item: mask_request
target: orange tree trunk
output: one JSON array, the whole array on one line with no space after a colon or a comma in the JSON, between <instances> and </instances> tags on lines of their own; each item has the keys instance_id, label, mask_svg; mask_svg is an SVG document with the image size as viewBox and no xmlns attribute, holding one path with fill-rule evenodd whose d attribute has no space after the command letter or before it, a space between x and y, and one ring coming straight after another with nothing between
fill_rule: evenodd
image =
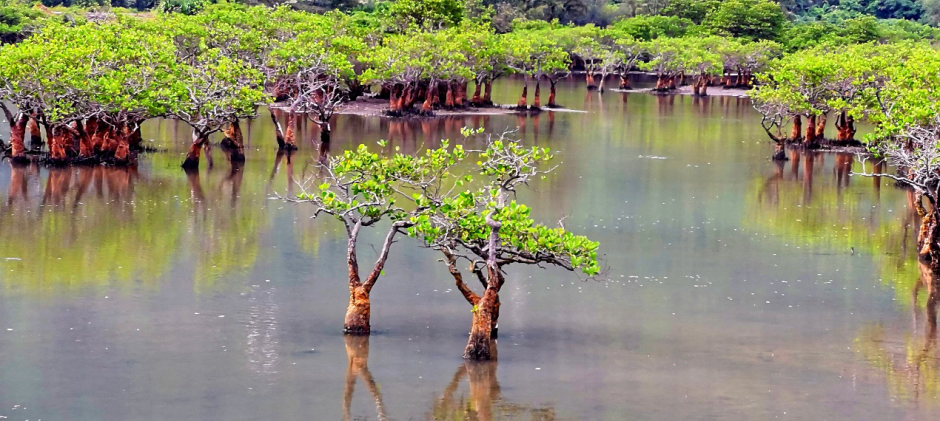
<instances>
[{"instance_id":1,"label":"orange tree trunk","mask_svg":"<svg viewBox=\"0 0 940 421\"><path fill-rule=\"evenodd\" d=\"M800 115L793 115L793 123L790 140L795 142L800 140L802 136L802 121Z\"/></svg>"},{"instance_id":2,"label":"orange tree trunk","mask_svg":"<svg viewBox=\"0 0 940 421\"><path fill-rule=\"evenodd\" d=\"M477 360L490 360L496 357L491 348L491 339L494 322L494 318L497 317L498 305L498 292L493 288L487 288L482 298L479 303L473 311L471 330L469 340L464 355L464 359Z\"/></svg>"},{"instance_id":3,"label":"orange tree trunk","mask_svg":"<svg viewBox=\"0 0 940 421\"><path fill-rule=\"evenodd\" d=\"M71 135L68 131L61 127L54 127L52 131L52 141L50 144L50 159L57 161L65 161L67 157L67 150L70 146L71 140Z\"/></svg>"},{"instance_id":4,"label":"orange tree trunk","mask_svg":"<svg viewBox=\"0 0 940 421\"><path fill-rule=\"evenodd\" d=\"M708 82L706 77L701 78L700 89L700 96L707 96Z\"/></svg>"},{"instance_id":5,"label":"orange tree trunk","mask_svg":"<svg viewBox=\"0 0 940 421\"><path fill-rule=\"evenodd\" d=\"M392 114L400 110L398 108L398 104L397 91L398 91L397 86L393 86L390 90L389 101L389 110Z\"/></svg>"},{"instance_id":6,"label":"orange tree trunk","mask_svg":"<svg viewBox=\"0 0 940 421\"><path fill-rule=\"evenodd\" d=\"M229 127L225 132L225 137L229 140L229 145L232 149L230 159L234 162L245 162L244 147L244 138L239 121L236 119L232 121Z\"/></svg>"},{"instance_id":7,"label":"orange tree trunk","mask_svg":"<svg viewBox=\"0 0 940 421\"><path fill-rule=\"evenodd\" d=\"M30 119L27 115L21 113L15 121L16 122L10 122L11 126L11 155L14 161L22 161L26 159L25 154L25 146L24 141L27 125Z\"/></svg>"},{"instance_id":8,"label":"orange tree trunk","mask_svg":"<svg viewBox=\"0 0 940 421\"><path fill-rule=\"evenodd\" d=\"M446 86L445 107L449 109L453 109L455 105L454 98L452 82L447 82Z\"/></svg>"},{"instance_id":9,"label":"orange tree trunk","mask_svg":"<svg viewBox=\"0 0 940 421\"><path fill-rule=\"evenodd\" d=\"M816 128L815 136L817 141L825 139L825 128L827 121L827 113L823 113L819 118Z\"/></svg>"},{"instance_id":10,"label":"orange tree trunk","mask_svg":"<svg viewBox=\"0 0 940 421\"><path fill-rule=\"evenodd\" d=\"M587 89L592 90L592 89L596 89L596 84L595 84L593 72L589 70L586 74L586 79Z\"/></svg>"},{"instance_id":11,"label":"orange tree trunk","mask_svg":"<svg viewBox=\"0 0 940 421\"><path fill-rule=\"evenodd\" d=\"M89 129L97 130L97 124L93 119L89 119L87 124L83 124L80 120L74 123L76 131L79 133L79 156L83 158L91 157L94 153L94 148L92 138L92 134Z\"/></svg>"},{"instance_id":12,"label":"orange tree trunk","mask_svg":"<svg viewBox=\"0 0 940 421\"><path fill-rule=\"evenodd\" d=\"M518 100L517 107L520 108L525 108L527 105L527 101L528 87L527 82L524 86L522 94L519 101Z\"/></svg>"},{"instance_id":13,"label":"orange tree trunk","mask_svg":"<svg viewBox=\"0 0 940 421\"><path fill-rule=\"evenodd\" d=\"M540 109L541 107L540 96L540 83L537 79L536 84L534 98L532 108L535 109Z\"/></svg>"},{"instance_id":14,"label":"orange tree trunk","mask_svg":"<svg viewBox=\"0 0 940 421\"><path fill-rule=\"evenodd\" d=\"M431 115L433 111L432 102L433 95L436 90L436 83L431 83L428 88L425 98L424 102L422 104L421 110L421 114L427 115Z\"/></svg>"},{"instance_id":15,"label":"orange tree trunk","mask_svg":"<svg viewBox=\"0 0 940 421\"><path fill-rule=\"evenodd\" d=\"M485 84L484 94L483 101L485 104L490 105L492 104L492 81L486 81Z\"/></svg>"},{"instance_id":16,"label":"orange tree trunk","mask_svg":"<svg viewBox=\"0 0 940 421\"><path fill-rule=\"evenodd\" d=\"M806 132L804 140L804 144L810 146L815 145L816 141L816 120L817 118L815 114L810 114L807 120Z\"/></svg>"},{"instance_id":17,"label":"orange tree trunk","mask_svg":"<svg viewBox=\"0 0 940 421\"><path fill-rule=\"evenodd\" d=\"M472 98L470 101L472 105L477 106L482 105L483 100L481 96L482 88L482 84L478 81L476 81L475 86L475 90Z\"/></svg>"},{"instance_id":18,"label":"orange tree trunk","mask_svg":"<svg viewBox=\"0 0 940 421\"><path fill-rule=\"evenodd\" d=\"M117 162L127 162L130 148L130 138L133 134L131 129L126 124L122 124L115 129L114 134L116 142L116 148L114 154L114 160Z\"/></svg>"},{"instance_id":19,"label":"orange tree trunk","mask_svg":"<svg viewBox=\"0 0 940 421\"><path fill-rule=\"evenodd\" d=\"M411 86L405 86L402 90L401 95L398 99L398 110L405 111L408 107L408 105L411 101Z\"/></svg>"},{"instance_id":20,"label":"orange tree trunk","mask_svg":"<svg viewBox=\"0 0 940 421\"><path fill-rule=\"evenodd\" d=\"M287 123L288 128L285 135L285 139L286 149L291 150L297 150L296 142L295 137L296 115L293 113L289 113Z\"/></svg>"},{"instance_id":21,"label":"orange tree trunk","mask_svg":"<svg viewBox=\"0 0 940 421\"><path fill-rule=\"evenodd\" d=\"M344 332L350 334L369 334L371 329L370 322L371 307L370 304L370 294L362 284L354 286L350 283L350 297L344 323Z\"/></svg>"},{"instance_id":22,"label":"orange tree trunk","mask_svg":"<svg viewBox=\"0 0 940 421\"><path fill-rule=\"evenodd\" d=\"M206 136L201 134L193 133L193 141L185 159L182 165L183 169L198 169L201 152L204 145L208 140ZM292 129L290 126L287 133L291 133Z\"/></svg>"},{"instance_id":23,"label":"orange tree trunk","mask_svg":"<svg viewBox=\"0 0 940 421\"><path fill-rule=\"evenodd\" d=\"M631 89L631 86L629 80L628 75L620 75L620 80L621 78L620 87L618 88L626 90Z\"/></svg>"}]
</instances>

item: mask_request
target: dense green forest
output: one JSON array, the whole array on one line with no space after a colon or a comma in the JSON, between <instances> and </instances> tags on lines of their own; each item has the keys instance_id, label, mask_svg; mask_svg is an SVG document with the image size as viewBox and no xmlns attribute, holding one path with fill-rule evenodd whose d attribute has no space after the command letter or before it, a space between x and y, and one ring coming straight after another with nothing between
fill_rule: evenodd
<instances>
[{"instance_id":1,"label":"dense green forest","mask_svg":"<svg viewBox=\"0 0 940 421\"><path fill-rule=\"evenodd\" d=\"M578 25L591 24L605 26L620 20L638 16L663 16L687 19L697 25L715 26L723 20L733 19L742 24L755 19L783 19L782 26L821 23L831 25L841 25L848 21L870 16L880 20L899 19L934 25L940 23L940 0L781 0L778 7L747 10L750 2L738 0L473 0L433 1L423 2L442 9L453 7L447 3L461 3L462 8L491 16L496 28L508 31L513 20L520 19L558 21L563 24L573 23ZM1 0L0 5L0 32L8 32L21 21L31 19L30 13L23 13L23 7L41 3L44 7L57 8L82 9L114 7L143 11L155 9L193 13L215 0ZM237 0L247 5L288 6L305 11L326 12L331 10L377 12L387 11L394 1L380 0Z\"/></svg>"}]
</instances>

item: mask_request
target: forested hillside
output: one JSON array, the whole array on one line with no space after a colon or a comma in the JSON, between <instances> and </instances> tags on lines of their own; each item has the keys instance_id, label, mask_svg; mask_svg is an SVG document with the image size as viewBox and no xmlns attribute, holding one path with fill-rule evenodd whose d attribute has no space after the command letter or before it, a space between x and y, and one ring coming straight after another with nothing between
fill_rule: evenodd
<instances>
[{"instance_id":1,"label":"forested hillside","mask_svg":"<svg viewBox=\"0 0 940 421\"><path fill-rule=\"evenodd\" d=\"M605 25L620 19L641 15L658 15L688 18L699 23L726 3L740 3L736 0L459 0L471 7L491 7L495 19L506 21L520 18L546 20L558 19L562 23ZM940 24L940 0L780 0L780 8L789 20L796 22L821 21L836 24L848 19L870 16L880 19L904 19L930 24ZM213 0L41 0L42 5L49 7L76 7L83 8L109 6L145 10L163 7L189 9L195 9ZM288 4L296 8L311 11L344 10L381 10L388 7L388 0L238 0L244 3L253 5L262 4L270 6ZM0 4L13 4L30 5L40 1L22 0L2 0ZM441 4L446 2L435 0L423 2Z\"/></svg>"}]
</instances>

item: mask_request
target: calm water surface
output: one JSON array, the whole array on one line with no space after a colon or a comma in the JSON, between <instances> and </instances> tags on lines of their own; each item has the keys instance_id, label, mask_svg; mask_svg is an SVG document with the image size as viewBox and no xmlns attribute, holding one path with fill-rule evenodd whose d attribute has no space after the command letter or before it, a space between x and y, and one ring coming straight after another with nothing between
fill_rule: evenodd
<instances>
[{"instance_id":1,"label":"calm water surface","mask_svg":"<svg viewBox=\"0 0 940 421\"><path fill-rule=\"evenodd\" d=\"M562 164L555 174L522 195L547 223L566 217L566 227L601 241L608 282L583 281L567 271L512 267L504 291L497 364L465 364L461 357L470 323L470 310L437 255L406 239L397 244L373 295L373 337L366 339L346 338L340 333L347 299L344 234L333 220L311 220L312 208L271 198L296 193L317 170L316 131L304 125L300 151L278 156L270 121L263 117L246 126L248 163L234 170L218 147L212 150L213 166L188 176L178 168L190 136L184 124L150 121L143 132L161 152L144 155L136 169L0 167L0 415L12 420L256 419L563 419L634 420L877 419L925 420L940 417L940 358L926 335L924 302L910 299L919 274L910 249L915 222L904 193L888 181L847 176L862 167L852 156L794 154L786 164L768 161L772 149L746 99L659 97L644 94L586 93L581 82L560 85L559 103L588 112L545 113L537 117L497 116L402 122L373 117L339 116L334 123L332 153L384 139L408 152L437 144L441 138L457 138L461 126L516 129L526 142L553 148ZM498 86L498 101L515 102L520 85L510 80ZM360 261L371 261L377 252L368 244L360 246Z\"/></svg>"}]
</instances>

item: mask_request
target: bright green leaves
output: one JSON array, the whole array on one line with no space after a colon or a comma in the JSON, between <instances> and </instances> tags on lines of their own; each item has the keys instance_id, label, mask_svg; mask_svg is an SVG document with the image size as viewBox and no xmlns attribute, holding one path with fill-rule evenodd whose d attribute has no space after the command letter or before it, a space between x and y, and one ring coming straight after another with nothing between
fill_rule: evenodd
<instances>
[{"instance_id":1,"label":"bright green leaves","mask_svg":"<svg viewBox=\"0 0 940 421\"><path fill-rule=\"evenodd\" d=\"M560 39L556 36L560 33L551 25L544 29L529 31L516 31L503 35L503 47L508 54L507 61L507 66L516 72L534 77L550 74L568 69L569 55L560 45Z\"/></svg>"},{"instance_id":2,"label":"bright green leaves","mask_svg":"<svg viewBox=\"0 0 940 421\"><path fill-rule=\"evenodd\" d=\"M536 222L531 215L531 208L514 200L507 201L507 195L530 178L548 172L538 169L553 158L548 148L526 147L514 141L501 139L489 139L487 149L470 152L468 159L478 162L474 170L456 181L483 183L479 188L465 190L448 189L446 195L414 197L418 210L410 219L413 225L408 232L410 236L420 238L431 248L464 249L482 259L487 259L487 246L494 227L487 221L491 219L499 224L497 261L533 264L543 263L560 266L570 270L579 270L590 276L598 274L597 250L598 244L582 236L577 236L561 228L550 228Z\"/></svg>"},{"instance_id":3,"label":"bright green leaves","mask_svg":"<svg viewBox=\"0 0 940 421\"><path fill-rule=\"evenodd\" d=\"M876 107L875 90L880 89L889 73L899 70L910 58L936 56L930 46L907 43L888 45L864 44L833 47L819 47L788 55L769 62L767 70L758 77L765 83L750 94L758 104L773 105L786 110L788 114L816 115L833 110L838 111L852 111L860 115L865 114L870 107ZM762 45L758 43L754 48L763 48L769 51L777 51L776 45Z\"/></svg>"},{"instance_id":4,"label":"bright green leaves","mask_svg":"<svg viewBox=\"0 0 940 421\"><path fill-rule=\"evenodd\" d=\"M353 150L348 150L328 163L326 167L327 176L316 192L306 192L299 195L299 199L314 203L320 211L337 216L352 223L362 220L369 224L386 217L396 221L407 219L422 209L432 205L429 200L439 195L438 191L450 182L450 169L465 159L467 154L461 146L450 147L445 140L440 148L427 150L422 155L409 155L398 153L387 157L372 151L364 144ZM408 207L402 206L398 202L412 202Z\"/></svg>"}]
</instances>

